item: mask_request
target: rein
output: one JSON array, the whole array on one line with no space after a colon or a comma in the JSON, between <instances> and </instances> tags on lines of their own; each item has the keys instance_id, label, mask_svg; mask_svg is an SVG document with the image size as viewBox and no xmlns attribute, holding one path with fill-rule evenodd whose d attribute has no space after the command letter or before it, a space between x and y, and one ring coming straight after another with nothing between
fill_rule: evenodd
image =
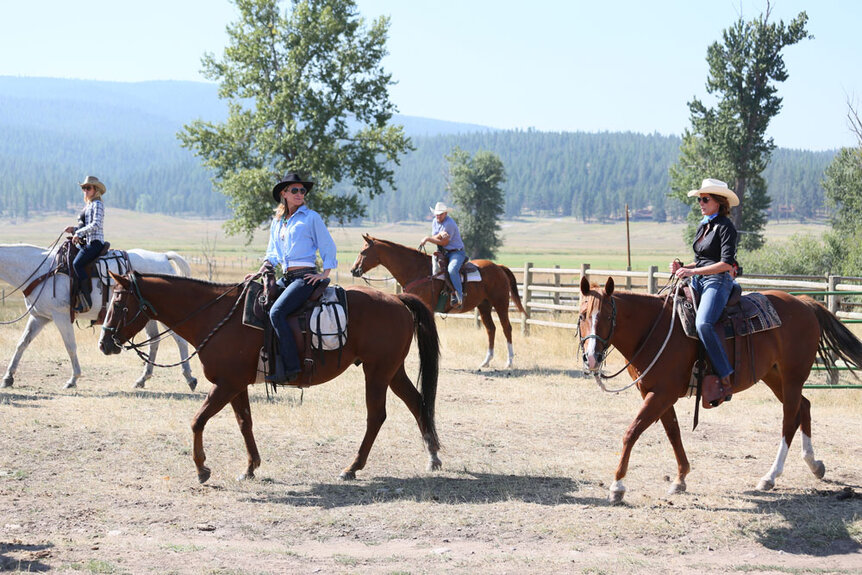
<instances>
[{"instance_id":1,"label":"rein","mask_svg":"<svg viewBox=\"0 0 862 575\"><path fill-rule=\"evenodd\" d=\"M661 347L645 371L636 379L624 387L616 389L608 389L601 379L611 379L619 375L631 365L633 360L643 349L658 325L662 315L661 311L646 337L626 365L613 375L607 376L599 372L595 374L596 381L602 390L608 393L619 393L626 390L640 382L649 372L656 363L666 347L673 332L677 307L671 304L671 321L668 333ZM587 339L594 338L606 345L611 340L616 323L616 308L611 297L613 307L611 332L606 340L592 334L581 339L581 347ZM662 306L663 311L672 293L676 297L682 284L676 281L673 291L668 291ZM599 371L607 356L610 348L606 347L602 355Z\"/></svg>"},{"instance_id":2,"label":"rein","mask_svg":"<svg viewBox=\"0 0 862 575\"><path fill-rule=\"evenodd\" d=\"M246 281L232 285L229 289L192 312L175 325L180 325L217 303L235 288L242 286L239 295L228 313L195 348L195 352L187 357L186 361L199 353L217 331L230 320L243 300L250 283L261 276L257 274ZM152 337L137 344L131 341L123 344L117 340L116 335L118 328L113 328L103 325L102 330L108 333L116 345L123 348L132 350L145 362L156 367L173 367L181 365L183 361L171 364L158 364L149 360L149 354L141 350L143 346L158 342L174 331L174 328L168 328ZM118 293L132 293L139 302L138 312L130 322L126 321L124 316L120 327L129 324L142 314L149 320L156 320L157 313L154 307L141 293L133 273L131 281L133 290L129 291L124 290ZM152 314L147 313L146 309L150 310ZM123 314L128 310L124 307Z\"/></svg>"}]
</instances>

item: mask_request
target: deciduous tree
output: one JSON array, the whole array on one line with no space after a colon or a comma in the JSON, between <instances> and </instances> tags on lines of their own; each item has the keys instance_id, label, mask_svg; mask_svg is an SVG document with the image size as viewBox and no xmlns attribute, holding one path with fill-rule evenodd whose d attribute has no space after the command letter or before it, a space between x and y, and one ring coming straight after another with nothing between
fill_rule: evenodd
<instances>
[{"instance_id":1,"label":"deciduous tree","mask_svg":"<svg viewBox=\"0 0 862 575\"><path fill-rule=\"evenodd\" d=\"M411 146L401 127L389 125L396 107L389 101L388 88L393 82L380 63L386 54L387 18L381 17L367 26L352 0L292 0L289 11L282 15L279 0L233 0L239 11L239 19L227 28L229 42L220 60L210 53L203 57L203 74L220 85L219 96L229 102L229 118L223 123L196 121L188 125L178 134L183 146L192 149L215 174L214 187L228 197L234 215L226 227L230 233L244 232L249 235L273 214L270 190L279 177L287 171L297 171L314 178L317 183L307 201L326 218L333 217L341 221L364 215L364 201L394 186L392 165ZM344 193L332 194L334 184L344 183Z\"/></svg>"},{"instance_id":2,"label":"deciduous tree","mask_svg":"<svg viewBox=\"0 0 862 575\"><path fill-rule=\"evenodd\" d=\"M500 186L506 181L505 167L497 154L486 151L478 151L472 158L467 152L456 147L446 158L449 163L449 186L452 199L458 209L455 215L468 257L473 258L493 259L497 249L502 243L499 220L505 210L504 192Z\"/></svg>"}]
</instances>

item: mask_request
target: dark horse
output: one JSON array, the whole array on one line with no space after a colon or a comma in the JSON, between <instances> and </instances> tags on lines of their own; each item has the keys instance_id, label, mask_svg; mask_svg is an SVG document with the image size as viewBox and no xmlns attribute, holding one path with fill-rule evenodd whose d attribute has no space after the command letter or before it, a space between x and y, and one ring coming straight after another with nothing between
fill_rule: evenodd
<instances>
[{"instance_id":1,"label":"dark horse","mask_svg":"<svg viewBox=\"0 0 862 575\"><path fill-rule=\"evenodd\" d=\"M609 277L603 289L591 285L584 276L580 283L581 297L579 328L585 368L598 378L607 348L613 344L629 362L628 371L633 378L643 376L638 385L644 403L624 435L622 453L610 491L610 501L621 502L626 491L622 481L626 474L633 446L642 433L660 419L674 451L678 466L678 475L669 493L686 491L685 477L691 469L682 444L674 406L677 400L688 393L693 364L696 360L698 342L686 336L677 324L665 346L672 311L661 296L614 291L614 280ZM822 479L826 467L815 458L812 446L810 403L801 393L818 353L827 366L835 365L824 352L826 348L849 364L858 367L862 364L862 343L825 307L807 296L796 297L780 291L764 291L783 322L780 327L750 335L754 358L753 365L748 353L743 353L733 379L734 395L763 380L783 405L782 437L776 460L757 486L760 491L772 489L778 476L782 474L788 450L797 428L802 428L802 457L815 476ZM732 358L732 342L727 340L728 355Z\"/></svg>"},{"instance_id":2,"label":"dark horse","mask_svg":"<svg viewBox=\"0 0 862 575\"><path fill-rule=\"evenodd\" d=\"M487 367L494 355L495 326L491 314L492 307L497 312L508 346L507 368L511 367L513 362L512 331L508 313L510 295L520 313L525 313L517 288L517 282L510 269L489 260L471 260L479 269L482 281L465 283L463 307L458 311L448 313L465 313L477 307L487 333L489 343L486 357L480 367ZM353 276L359 277L379 265L384 266L407 292L419 296L430 309L434 309L443 284L441 280L431 279L431 256L420 251L391 241L374 238L366 234L362 236L366 242L351 269Z\"/></svg>"},{"instance_id":3,"label":"dark horse","mask_svg":"<svg viewBox=\"0 0 862 575\"><path fill-rule=\"evenodd\" d=\"M133 274L113 277L117 283L99 342L100 349L106 354L119 353L121 346L141 330L150 318L160 321L195 347L207 378L213 385L206 399L192 421L194 461L200 483L206 482L212 472L204 463L203 432L207 422L227 404L231 404L245 442L248 458L247 470L239 479L252 478L261 461L253 434L248 387L257 380L259 352L263 344L263 331L243 325L241 303L245 284L219 284L188 278L163 275ZM428 467L432 470L440 469L439 444L435 424L435 402L438 373L439 343L433 315L419 299L408 294L393 296L370 288L352 287L346 289L349 314L346 345L341 351L324 352L322 360L316 361L309 385L319 384L333 379L353 363L361 363L365 374L366 432L354 461L340 473L341 479L354 479L356 471L363 469L375 439L386 417L386 394L389 387L405 403L417 421L429 458ZM415 333L418 342L420 365L418 392L405 372L404 361ZM308 382L308 374L303 371L298 381Z\"/></svg>"}]
</instances>

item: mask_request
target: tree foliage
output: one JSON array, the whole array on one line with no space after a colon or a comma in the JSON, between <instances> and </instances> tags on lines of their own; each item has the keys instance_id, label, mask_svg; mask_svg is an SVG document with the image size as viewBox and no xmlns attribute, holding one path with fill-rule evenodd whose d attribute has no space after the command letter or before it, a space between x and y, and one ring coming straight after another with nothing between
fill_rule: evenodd
<instances>
[{"instance_id":1,"label":"tree foliage","mask_svg":"<svg viewBox=\"0 0 862 575\"><path fill-rule=\"evenodd\" d=\"M781 110L782 100L777 94L776 83L786 81L788 75L781 52L785 47L793 45L808 37L806 26L808 18L804 11L787 25L782 21L775 23L769 22L770 8L767 4L767 11L748 23L741 17L723 33L722 42L714 42L707 50L709 73L706 87L709 94L717 97L717 105L709 107L696 97L689 104L691 127L685 131L678 161L670 170L672 196L684 201L686 192L698 188L703 178L709 177L725 180L740 198L740 205L731 211L731 217L741 234L740 246L753 249L763 244L762 231L766 221L765 210L769 208L770 201L762 174L769 163L775 144L766 134L769 123Z\"/></svg>"},{"instance_id":2,"label":"tree foliage","mask_svg":"<svg viewBox=\"0 0 862 575\"><path fill-rule=\"evenodd\" d=\"M486 151L479 151L473 156L457 147L446 158L449 163L449 187L452 200L458 208L456 217L467 254L471 258L493 259L496 253L496 249L502 245L499 220L505 210L505 199L501 185L506 182L506 173L502 162L496 154Z\"/></svg>"},{"instance_id":3,"label":"tree foliage","mask_svg":"<svg viewBox=\"0 0 862 575\"><path fill-rule=\"evenodd\" d=\"M325 217L343 221L364 214L363 200L384 192L387 187L394 187L392 164L399 162L399 155L410 149L410 143L400 126L388 125L395 110L387 95L392 77L382 69L389 20L382 17L366 26L352 0L292 0L290 10L282 16L278 0L233 0L240 12L239 19L227 28L229 42L221 59L207 53L203 59L203 75L220 83L219 97L229 101L230 114L224 123L197 121L186 125L179 135L182 145L193 150L214 173L215 188L227 196L234 213L227 227L229 232L250 234L272 214L270 189L283 173L295 170L313 177L317 184L307 201ZM345 184L338 195L332 191L337 184Z\"/></svg>"}]
</instances>

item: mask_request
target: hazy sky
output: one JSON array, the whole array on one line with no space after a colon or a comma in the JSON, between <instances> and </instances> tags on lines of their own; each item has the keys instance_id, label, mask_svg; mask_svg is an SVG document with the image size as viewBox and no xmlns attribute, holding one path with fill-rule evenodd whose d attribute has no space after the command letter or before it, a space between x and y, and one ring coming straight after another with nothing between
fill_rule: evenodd
<instances>
[{"instance_id":1,"label":"hazy sky","mask_svg":"<svg viewBox=\"0 0 862 575\"><path fill-rule=\"evenodd\" d=\"M628 131L679 135L690 124L687 103L694 96L710 102L704 87L707 75L706 50L740 15L749 20L765 10L766 1L742 0L559 0L357 0L361 12L366 18L391 17L386 68L398 83L390 92L401 114L485 125L498 128L534 128L545 131ZM124 0L40 0L36 1L0 0L0 75L58 77L121 81L168 79L202 81L199 62L204 51L221 54L225 40L225 26L236 18L236 8L227 0L150 0L141 3ZM778 87L785 106L769 129L778 146L819 150L856 144L847 122L848 101L862 108L862 41L859 36L862 6L860 0L773 0L773 20L791 21L803 9L809 16L808 30L813 37L783 51L790 79Z\"/></svg>"}]
</instances>

